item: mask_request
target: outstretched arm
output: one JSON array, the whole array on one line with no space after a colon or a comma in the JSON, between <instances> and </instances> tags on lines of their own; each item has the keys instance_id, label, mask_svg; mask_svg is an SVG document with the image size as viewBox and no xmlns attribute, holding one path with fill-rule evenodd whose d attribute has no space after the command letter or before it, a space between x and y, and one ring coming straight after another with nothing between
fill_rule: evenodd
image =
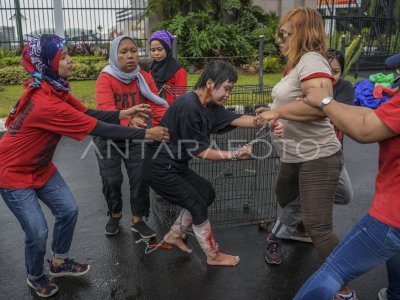
<instances>
[{"instance_id":1,"label":"outstretched arm","mask_svg":"<svg viewBox=\"0 0 400 300\"><path fill-rule=\"evenodd\" d=\"M263 119L267 121L271 120L274 116L274 113L278 113L280 118L293 121L309 121L321 119L327 117L320 109L307 105L300 101L295 101L261 113L259 116L259 120ZM313 78L305 81L301 83L301 87L304 94L307 90L314 87L320 87L321 82L325 81L324 78ZM332 95L332 83L329 81L327 81L327 90L330 95Z\"/></svg>"},{"instance_id":2,"label":"outstretched arm","mask_svg":"<svg viewBox=\"0 0 400 300\"><path fill-rule=\"evenodd\" d=\"M324 107L324 112L336 127L341 130L353 139L361 143L372 143L387 139L396 135L390 128L385 125L372 109L364 107L352 106L340 103L334 100L332 100L329 104ZM311 88L306 92L306 96L302 99L304 103L316 108L320 106L322 99L329 96L325 82L323 82L319 88Z\"/></svg>"}]
</instances>

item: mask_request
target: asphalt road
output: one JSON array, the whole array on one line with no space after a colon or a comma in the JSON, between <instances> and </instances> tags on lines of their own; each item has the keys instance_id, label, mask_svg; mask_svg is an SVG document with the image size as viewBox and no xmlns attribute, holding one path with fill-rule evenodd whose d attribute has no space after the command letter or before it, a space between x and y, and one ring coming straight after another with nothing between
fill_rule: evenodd
<instances>
[{"instance_id":1,"label":"asphalt road","mask_svg":"<svg viewBox=\"0 0 400 300\"><path fill-rule=\"evenodd\" d=\"M91 265L90 273L80 278L65 278L55 279L61 290L53 299L187 299L195 300L213 299L261 299L284 300L291 299L300 286L318 266L318 260L316 252L310 244L295 242L285 242L283 248L285 259L280 266L271 266L264 263L263 255L266 233L258 230L258 225L229 228L216 229L215 236L224 252L241 256L241 262L236 268L206 266L204 255L193 237L189 236L189 245L194 248L193 254L184 254L176 249L170 250L161 249L147 255L144 252L144 245L135 243L137 236L128 229L130 225L127 184L123 185L125 203L120 233L112 238L104 236L104 226L107 221L105 201L101 192L101 183L93 150L84 155L90 138L81 143L63 137L58 147L55 158L56 165L73 192L80 207L80 212L70 256ZM361 145L347 139L344 146L346 165L353 184L355 198L352 203L345 206L336 206L334 212L334 221L335 231L341 236L365 213L370 205L373 193L378 157L377 145ZM25 282L23 246L24 235L17 221L2 201L0 201L0 280L0 299L37 299ZM385 266L380 266L350 283L361 300L376 300L378 290L387 284ZM48 209L44 208L48 220L51 238L52 217ZM151 218L150 224L157 222ZM160 232L158 238L163 237ZM51 243L49 238L48 247Z\"/></svg>"}]
</instances>

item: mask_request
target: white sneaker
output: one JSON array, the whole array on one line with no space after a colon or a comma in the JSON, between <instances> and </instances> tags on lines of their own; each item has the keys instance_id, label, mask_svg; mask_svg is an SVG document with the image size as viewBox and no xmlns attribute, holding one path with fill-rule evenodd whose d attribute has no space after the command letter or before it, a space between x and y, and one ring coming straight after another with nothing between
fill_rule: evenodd
<instances>
[{"instance_id":1,"label":"white sneaker","mask_svg":"<svg viewBox=\"0 0 400 300\"><path fill-rule=\"evenodd\" d=\"M387 300L387 293L386 295L387 288L382 288L378 293L378 299L381 300Z\"/></svg>"}]
</instances>

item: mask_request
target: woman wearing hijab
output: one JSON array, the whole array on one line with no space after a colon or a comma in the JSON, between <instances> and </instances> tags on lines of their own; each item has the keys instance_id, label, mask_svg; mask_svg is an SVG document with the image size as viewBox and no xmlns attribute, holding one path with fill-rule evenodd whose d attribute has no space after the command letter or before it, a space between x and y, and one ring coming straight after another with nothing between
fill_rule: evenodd
<instances>
[{"instance_id":1,"label":"woman wearing hijab","mask_svg":"<svg viewBox=\"0 0 400 300\"><path fill-rule=\"evenodd\" d=\"M107 203L109 219L105 228L105 234L109 236L117 234L119 230L119 223L122 216L122 194L121 189L123 178L121 166L123 160L129 179L130 190L131 220L131 230L140 234L142 238L150 238L156 235L154 231L146 225L142 218L149 215L149 187L143 185L142 175L143 171L141 143L133 140L112 140L96 137L94 141L97 147L96 155L98 160L100 174L103 185L103 193ZM96 82L96 108L100 110L113 110L117 111L129 108L142 103L146 103L150 105L152 111L153 125L157 126L168 105L166 101L157 95L157 89L150 74L140 69L138 64L139 60L138 50L135 41L128 36L124 35L114 39L110 46L109 64L103 69ZM147 126L142 115L136 118L123 120L121 124L125 126L140 127Z\"/></svg>"},{"instance_id":2,"label":"woman wearing hijab","mask_svg":"<svg viewBox=\"0 0 400 300\"><path fill-rule=\"evenodd\" d=\"M169 140L168 129L159 127L147 130L118 126L120 120L133 117L148 111L147 105L137 106L122 111L99 111L86 108L70 93L70 86L67 80L72 74L72 62L65 46L65 40L55 35L43 34L32 38L22 51L21 63L32 78L23 85L26 89L10 114L6 122L7 131L0 141L0 194L8 207L16 217L25 233L25 264L28 284L40 297L49 297L57 293L58 288L43 271L43 266L48 233L48 227L38 199L48 206L55 218L51 250L53 259L49 261L49 273L53 276L78 276L86 274L90 265L79 263L68 257L78 214L78 207L70 190L52 162L53 155L60 138L64 135L81 141L88 135L119 138Z\"/></svg>"},{"instance_id":3,"label":"woman wearing hijab","mask_svg":"<svg viewBox=\"0 0 400 300\"><path fill-rule=\"evenodd\" d=\"M171 50L174 38L172 34L166 30L162 30L154 33L150 39L150 52L151 56L154 60L150 67L149 73L150 72L154 80L158 90L159 95L163 98L167 100L168 104L170 104L174 101L176 97L186 92L187 80L187 74L185 70L172 56Z\"/></svg>"}]
</instances>

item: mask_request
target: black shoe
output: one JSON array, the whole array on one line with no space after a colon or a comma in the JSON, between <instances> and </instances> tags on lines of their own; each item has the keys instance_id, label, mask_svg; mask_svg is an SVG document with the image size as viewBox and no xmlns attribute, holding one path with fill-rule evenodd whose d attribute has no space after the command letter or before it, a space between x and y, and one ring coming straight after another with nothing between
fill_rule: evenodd
<instances>
[{"instance_id":1,"label":"black shoe","mask_svg":"<svg viewBox=\"0 0 400 300\"><path fill-rule=\"evenodd\" d=\"M105 230L105 234L108 235L114 235L118 233L119 229L119 222L121 218L121 216L119 217L114 217L110 216L109 220L106 225Z\"/></svg>"},{"instance_id":2,"label":"black shoe","mask_svg":"<svg viewBox=\"0 0 400 300\"><path fill-rule=\"evenodd\" d=\"M140 222L133 224L132 222L131 226L131 230L134 232L139 233L142 238L151 238L156 236L156 233L149 227L147 225L144 221L140 221Z\"/></svg>"}]
</instances>

